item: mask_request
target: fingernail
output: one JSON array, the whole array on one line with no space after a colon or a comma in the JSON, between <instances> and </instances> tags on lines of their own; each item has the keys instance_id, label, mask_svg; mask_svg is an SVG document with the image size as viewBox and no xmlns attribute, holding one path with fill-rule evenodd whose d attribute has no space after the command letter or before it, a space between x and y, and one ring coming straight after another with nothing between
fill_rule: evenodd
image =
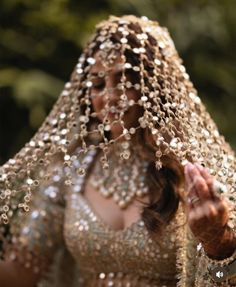
<instances>
[{"instance_id":1,"label":"fingernail","mask_svg":"<svg viewBox=\"0 0 236 287\"><path fill-rule=\"evenodd\" d=\"M202 172L203 170L204 169L202 165L198 163L195 163L195 166L201 170Z\"/></svg>"},{"instance_id":2,"label":"fingernail","mask_svg":"<svg viewBox=\"0 0 236 287\"><path fill-rule=\"evenodd\" d=\"M184 167L184 171L187 172L189 169L189 161Z\"/></svg>"},{"instance_id":3,"label":"fingernail","mask_svg":"<svg viewBox=\"0 0 236 287\"><path fill-rule=\"evenodd\" d=\"M187 165L187 169L190 171L194 169L194 165L193 164L189 162Z\"/></svg>"}]
</instances>

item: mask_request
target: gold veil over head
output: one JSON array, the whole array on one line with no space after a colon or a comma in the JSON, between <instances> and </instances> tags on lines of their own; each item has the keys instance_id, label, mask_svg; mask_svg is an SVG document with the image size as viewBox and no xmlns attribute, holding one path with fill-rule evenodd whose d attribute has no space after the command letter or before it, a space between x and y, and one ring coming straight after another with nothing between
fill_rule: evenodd
<instances>
[{"instance_id":1,"label":"gold veil over head","mask_svg":"<svg viewBox=\"0 0 236 287\"><path fill-rule=\"evenodd\" d=\"M187 160L203 164L221 182L226 185L228 200L232 203L231 208L235 210L232 194L235 186L235 162L234 153L219 133L215 124L207 112L191 82L166 28L161 27L158 23L143 17L128 16L118 17L111 16L108 20L98 24L95 34L82 53L72 74L70 81L66 83L62 92L49 115L35 135L16 156L0 168L0 218L2 234L12 234L8 229L8 223L16 217L24 215L30 209L30 204L42 182L49 181L53 177L58 176L61 170L49 167L60 163L65 172L64 185L73 185L73 180L70 169L74 162L78 163L76 167L78 176L84 177L87 171L86 162L90 153L99 150L102 154L100 160L104 169L109 169L109 161L110 151L115 144L122 141L128 142L138 138L143 138L143 145L148 145L153 152L152 160L156 165L156 169L161 169L164 163L163 158L167 156L173 157L184 165ZM125 148L120 150L120 157L127 161L130 157L130 151ZM234 225L233 211L231 213L230 224Z\"/></svg>"}]
</instances>

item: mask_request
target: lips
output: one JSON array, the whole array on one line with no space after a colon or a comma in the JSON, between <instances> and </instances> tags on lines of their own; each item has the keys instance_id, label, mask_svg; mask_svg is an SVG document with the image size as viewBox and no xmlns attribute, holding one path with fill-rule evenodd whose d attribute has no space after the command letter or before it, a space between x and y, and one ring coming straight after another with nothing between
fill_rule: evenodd
<instances>
[{"instance_id":1,"label":"lips","mask_svg":"<svg viewBox=\"0 0 236 287\"><path fill-rule=\"evenodd\" d=\"M106 112L108 112L108 116L110 117L114 117L120 113L118 109L114 106L111 106L107 108L110 109Z\"/></svg>"},{"instance_id":2,"label":"lips","mask_svg":"<svg viewBox=\"0 0 236 287\"><path fill-rule=\"evenodd\" d=\"M120 115L116 112L111 112L111 110L108 114L108 118L113 119L118 119L119 118L118 115Z\"/></svg>"}]
</instances>

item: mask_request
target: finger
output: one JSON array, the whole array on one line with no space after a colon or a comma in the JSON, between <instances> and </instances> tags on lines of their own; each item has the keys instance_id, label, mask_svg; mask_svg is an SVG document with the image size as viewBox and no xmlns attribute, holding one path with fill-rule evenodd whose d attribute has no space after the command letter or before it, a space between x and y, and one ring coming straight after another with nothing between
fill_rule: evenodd
<instances>
[{"instance_id":1,"label":"finger","mask_svg":"<svg viewBox=\"0 0 236 287\"><path fill-rule=\"evenodd\" d=\"M208 230L213 228L215 226L216 230L221 227L222 227L222 224L216 224L217 213L216 209L213 204L208 204L203 205L196 208L192 211L190 213L188 216L188 222L191 229L197 236L200 236L201 234L205 234L204 237L206 237L206 232Z\"/></svg>"},{"instance_id":2,"label":"finger","mask_svg":"<svg viewBox=\"0 0 236 287\"><path fill-rule=\"evenodd\" d=\"M217 211L218 215L219 222L221 226L225 225L228 221L229 217L229 208L227 202L224 200L222 200L217 203L215 203L215 207Z\"/></svg>"},{"instance_id":3,"label":"finger","mask_svg":"<svg viewBox=\"0 0 236 287\"><path fill-rule=\"evenodd\" d=\"M211 195L207 184L205 180L202 176L197 167L193 165L191 167L190 165L187 171L189 171L189 175L194 186L195 192L199 197L202 202L211 199Z\"/></svg>"},{"instance_id":4,"label":"finger","mask_svg":"<svg viewBox=\"0 0 236 287\"><path fill-rule=\"evenodd\" d=\"M219 213L222 214L226 212L229 212L229 207L227 202L225 201L227 200L222 199L222 200L216 203L215 204L216 207Z\"/></svg>"},{"instance_id":5,"label":"finger","mask_svg":"<svg viewBox=\"0 0 236 287\"><path fill-rule=\"evenodd\" d=\"M216 204L213 200L212 202L208 202L203 205L202 208L202 213L205 214L206 218L206 221L203 223L206 225L208 224L207 221L209 222L211 227L215 226L216 228L220 228L225 225L228 221L229 216L226 203L224 201L217 203Z\"/></svg>"},{"instance_id":6,"label":"finger","mask_svg":"<svg viewBox=\"0 0 236 287\"><path fill-rule=\"evenodd\" d=\"M212 199L217 201L221 198L217 192L215 191L214 182L215 178L211 175L210 174L206 168L205 168L201 165L197 163L195 163L195 165L204 179L205 179L207 185L208 185L210 196L211 194Z\"/></svg>"},{"instance_id":7,"label":"finger","mask_svg":"<svg viewBox=\"0 0 236 287\"><path fill-rule=\"evenodd\" d=\"M195 176L194 180L194 184L195 188L196 189L198 194L201 201L205 202L205 201L210 199L209 189L205 181L202 177L203 176Z\"/></svg>"},{"instance_id":8,"label":"finger","mask_svg":"<svg viewBox=\"0 0 236 287\"><path fill-rule=\"evenodd\" d=\"M189 214L191 210L195 209L194 208L194 204L192 202L190 197L188 195L187 197L187 214Z\"/></svg>"},{"instance_id":9,"label":"finger","mask_svg":"<svg viewBox=\"0 0 236 287\"><path fill-rule=\"evenodd\" d=\"M199 232L203 231L202 225L203 227L206 224L207 216L203 211L204 210L200 207L197 207L190 211L190 213L188 215L188 222L192 230L199 230Z\"/></svg>"},{"instance_id":10,"label":"finger","mask_svg":"<svg viewBox=\"0 0 236 287\"><path fill-rule=\"evenodd\" d=\"M209 187L212 187L214 179L213 176L211 176L207 169L203 167L203 166L198 163L195 163L195 165L197 168L202 177L204 178L206 182Z\"/></svg>"},{"instance_id":11,"label":"finger","mask_svg":"<svg viewBox=\"0 0 236 287\"><path fill-rule=\"evenodd\" d=\"M188 213L189 213L193 210L194 210L202 203L198 193L195 185L196 181L196 177L195 177L192 179L190 175L190 170L195 167L193 165L189 163L185 168L186 179L187 183L187 187L188 195L187 193L188 207Z\"/></svg>"},{"instance_id":12,"label":"finger","mask_svg":"<svg viewBox=\"0 0 236 287\"><path fill-rule=\"evenodd\" d=\"M216 218L214 217L216 217L218 213L217 209L213 204L209 203L204 206L204 211L206 215L209 220L214 219Z\"/></svg>"},{"instance_id":13,"label":"finger","mask_svg":"<svg viewBox=\"0 0 236 287\"><path fill-rule=\"evenodd\" d=\"M190 209L194 208L195 205L194 204L192 201L193 198L198 198L198 194L196 193L194 185L189 173L189 170L191 167L188 163L185 167L184 171L185 173L186 186L187 192L187 196L188 208Z\"/></svg>"},{"instance_id":14,"label":"finger","mask_svg":"<svg viewBox=\"0 0 236 287\"><path fill-rule=\"evenodd\" d=\"M190 198L196 194L193 194L193 192L191 192L192 187L193 187L191 178L188 171L188 165L189 164L185 165L184 171L185 177L185 182L187 193L187 197L188 203L190 207L193 207L193 204L192 204L190 199L192 199Z\"/></svg>"},{"instance_id":15,"label":"finger","mask_svg":"<svg viewBox=\"0 0 236 287\"><path fill-rule=\"evenodd\" d=\"M199 171L206 180L208 180L211 176L207 168L206 168L199 163L194 163L194 164L198 169Z\"/></svg>"},{"instance_id":16,"label":"finger","mask_svg":"<svg viewBox=\"0 0 236 287\"><path fill-rule=\"evenodd\" d=\"M194 196L195 195L194 186L194 180L192 175L191 172L194 167L191 163L188 163L185 167L185 175L187 186L188 191L191 195L191 192Z\"/></svg>"},{"instance_id":17,"label":"finger","mask_svg":"<svg viewBox=\"0 0 236 287\"><path fill-rule=\"evenodd\" d=\"M185 178L187 185L190 185L191 183L191 179L189 173L188 174L189 163L185 165L184 170Z\"/></svg>"}]
</instances>

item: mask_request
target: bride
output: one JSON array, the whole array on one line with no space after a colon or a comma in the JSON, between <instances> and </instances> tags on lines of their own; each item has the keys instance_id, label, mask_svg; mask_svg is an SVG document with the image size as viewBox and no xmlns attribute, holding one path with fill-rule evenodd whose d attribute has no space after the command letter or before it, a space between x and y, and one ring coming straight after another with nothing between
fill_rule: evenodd
<instances>
[{"instance_id":1,"label":"bride","mask_svg":"<svg viewBox=\"0 0 236 287\"><path fill-rule=\"evenodd\" d=\"M3 287L64 286L88 287L101 286L155 286L160 287L169 286L233 286L235 276L229 266L236 259L235 218L235 158L231 149L219 134L217 128L202 104L177 53L167 30L154 21L133 16L112 17L98 25L95 34L84 50L71 76L71 81L67 83L52 111L34 137L14 158L9 160L0 170L0 203L2 254L0 265L0 282ZM220 270L221 276L215 276Z\"/></svg>"}]
</instances>

